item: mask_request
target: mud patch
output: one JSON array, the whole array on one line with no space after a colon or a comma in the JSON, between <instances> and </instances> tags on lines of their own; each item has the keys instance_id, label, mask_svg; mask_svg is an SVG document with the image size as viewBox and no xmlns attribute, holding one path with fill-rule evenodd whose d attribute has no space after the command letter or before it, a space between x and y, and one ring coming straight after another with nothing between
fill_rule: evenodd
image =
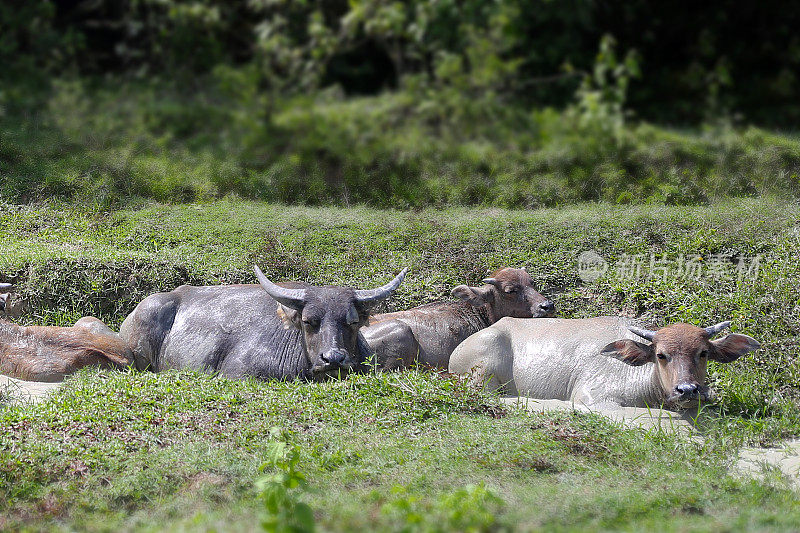
<instances>
[{"instance_id":1,"label":"mud patch","mask_svg":"<svg viewBox=\"0 0 800 533\"><path fill-rule=\"evenodd\" d=\"M760 448L746 447L741 449L734 469L743 474L758 477L764 476L767 467L775 468L783 474L794 488L800 489L800 440L786 441L782 446L770 448Z\"/></svg>"},{"instance_id":2,"label":"mud patch","mask_svg":"<svg viewBox=\"0 0 800 533\"><path fill-rule=\"evenodd\" d=\"M692 420L697 414L693 411L677 412L660 409L652 409L629 407L588 407L582 404L558 400L545 400L521 397L500 398L504 404L524 408L531 412L564 411L592 412L604 415L629 428L637 427L649 430L653 429L689 435L696 433Z\"/></svg>"},{"instance_id":3,"label":"mud patch","mask_svg":"<svg viewBox=\"0 0 800 533\"><path fill-rule=\"evenodd\" d=\"M23 401L36 403L45 399L49 393L61 386L61 383L54 383L34 382L21 380L2 375L0 375L0 403Z\"/></svg>"},{"instance_id":4,"label":"mud patch","mask_svg":"<svg viewBox=\"0 0 800 533\"><path fill-rule=\"evenodd\" d=\"M695 411L676 412L660 409L649 409L626 407L588 407L582 404L558 400L544 400L521 397L501 398L503 404L524 408L531 412L564 411L589 412L601 414L629 428L637 427L647 430L665 431L689 436L693 439L703 440L694 427L693 420L697 416ZM795 489L800 489L800 440L793 440L776 447L765 448L745 447L740 450L738 458L732 467L732 471L740 475L764 478L770 468L775 469L781 473Z\"/></svg>"}]
</instances>

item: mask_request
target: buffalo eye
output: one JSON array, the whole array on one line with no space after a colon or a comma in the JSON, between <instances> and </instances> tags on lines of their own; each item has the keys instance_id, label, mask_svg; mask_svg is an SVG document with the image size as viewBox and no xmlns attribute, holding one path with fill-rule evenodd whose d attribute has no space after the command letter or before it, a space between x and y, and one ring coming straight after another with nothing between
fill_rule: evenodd
<instances>
[{"instance_id":1,"label":"buffalo eye","mask_svg":"<svg viewBox=\"0 0 800 533\"><path fill-rule=\"evenodd\" d=\"M699 353L699 357L702 359L707 358L708 356L708 350L704 349Z\"/></svg>"},{"instance_id":2,"label":"buffalo eye","mask_svg":"<svg viewBox=\"0 0 800 533\"><path fill-rule=\"evenodd\" d=\"M304 317L303 319L303 323L310 327L315 328L319 327L320 323L319 319L315 317Z\"/></svg>"},{"instance_id":3,"label":"buffalo eye","mask_svg":"<svg viewBox=\"0 0 800 533\"><path fill-rule=\"evenodd\" d=\"M506 288L505 291L507 293L516 293L517 291L518 290L514 287L509 287L511 288Z\"/></svg>"},{"instance_id":4,"label":"buffalo eye","mask_svg":"<svg viewBox=\"0 0 800 533\"><path fill-rule=\"evenodd\" d=\"M663 353L657 353L657 357L661 360L666 360L667 358L667 356Z\"/></svg>"}]
</instances>

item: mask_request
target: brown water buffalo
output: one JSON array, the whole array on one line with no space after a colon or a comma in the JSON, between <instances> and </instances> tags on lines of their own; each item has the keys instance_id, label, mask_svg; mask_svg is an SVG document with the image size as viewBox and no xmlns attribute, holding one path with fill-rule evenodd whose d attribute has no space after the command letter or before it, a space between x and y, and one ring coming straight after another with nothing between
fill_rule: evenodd
<instances>
[{"instance_id":1,"label":"brown water buffalo","mask_svg":"<svg viewBox=\"0 0 800 533\"><path fill-rule=\"evenodd\" d=\"M261 285L240 285L199 287L183 286L173 291L151 295L141 302L122 324L119 336L132 347L137 368L158 371L173 368L189 368L219 373L229 377L242 378L250 376L261 379L317 379L363 370L363 362L370 352L359 330L367 322L371 307L392 295L404 279L407 268L387 284L376 289L362 290L337 286L314 286L302 283L273 284L256 265L255 272Z\"/></svg>"},{"instance_id":2,"label":"brown water buffalo","mask_svg":"<svg viewBox=\"0 0 800 533\"><path fill-rule=\"evenodd\" d=\"M730 362L759 347L759 343L747 335L731 334L717 340L710 339L731 323L725 322L705 328L679 323L653 331L642 328L632 319L616 317L600 317L589 319L559 319L525 320L506 318L466 339L452 354L449 371L459 374L471 374L478 382L485 382L491 389L500 389L512 396L527 396L535 398L565 400L588 405L602 405L634 407L655 407L663 404L680 408L696 406L699 400L709 400L712 396L705 382L707 361Z\"/></svg>"},{"instance_id":3,"label":"brown water buffalo","mask_svg":"<svg viewBox=\"0 0 800 533\"><path fill-rule=\"evenodd\" d=\"M410 365L416 362L433 367L446 369L452 352L465 338L505 317L535 318L553 315L554 303L535 290L532 279L525 269L503 268L484 280L482 286L474 287L460 285L452 289L451 294L460 300L459 302L436 302L405 311L374 315L367 326L362 329L363 334L376 356L376 362L382 369L392 369Z\"/></svg>"},{"instance_id":4,"label":"brown water buffalo","mask_svg":"<svg viewBox=\"0 0 800 533\"><path fill-rule=\"evenodd\" d=\"M133 363L133 354L127 345L101 321L93 317L84 317L77 321L73 327L21 326L5 321L0 320L0 373L11 377L30 381L53 382L61 381L68 375L86 366L123 369Z\"/></svg>"}]
</instances>

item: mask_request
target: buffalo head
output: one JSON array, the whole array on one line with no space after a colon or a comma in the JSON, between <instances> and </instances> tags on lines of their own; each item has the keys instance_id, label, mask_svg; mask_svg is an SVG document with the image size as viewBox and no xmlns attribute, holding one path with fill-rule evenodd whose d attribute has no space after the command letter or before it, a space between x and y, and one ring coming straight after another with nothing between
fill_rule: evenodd
<instances>
[{"instance_id":1,"label":"buffalo head","mask_svg":"<svg viewBox=\"0 0 800 533\"><path fill-rule=\"evenodd\" d=\"M5 312L7 302L9 297L9 293L5 292L6 293L0 293L0 312ZM13 285L12 283L0 283L0 291L8 291L12 289Z\"/></svg>"},{"instance_id":2,"label":"buffalo head","mask_svg":"<svg viewBox=\"0 0 800 533\"><path fill-rule=\"evenodd\" d=\"M451 294L477 307L486 305L493 323L504 317L527 318L538 318L552 316L555 310L555 304L535 290L532 278L524 268L504 268L497 271L490 277L483 280L484 285L479 287L471 287L464 285L460 285L452 289Z\"/></svg>"},{"instance_id":3,"label":"buffalo head","mask_svg":"<svg viewBox=\"0 0 800 533\"><path fill-rule=\"evenodd\" d=\"M658 383L662 389L667 403L682 407L690 407L696 405L699 400L708 400L713 397L705 383L708 359L724 363L729 363L750 352L759 348L760 344L753 338L740 334L730 334L718 340L711 340L712 337L730 325L729 321L703 328L683 323L674 324L655 331L629 326L630 330L637 335L651 341L650 345L627 339L619 340L609 344L602 350L603 354L616 358L632 366L638 366L650 363L654 364Z\"/></svg>"},{"instance_id":4,"label":"buffalo head","mask_svg":"<svg viewBox=\"0 0 800 533\"><path fill-rule=\"evenodd\" d=\"M306 354L315 377L321 377L327 374L345 373L358 368L362 361L359 345L359 328L366 324L371 308L391 295L399 287L408 269L403 269L393 280L384 286L368 290L358 290L347 287L331 286L320 287L296 284L292 287L276 285L266 278L256 265L254 269L263 290L279 303L278 311L286 328L293 327L301 329Z\"/></svg>"}]
</instances>

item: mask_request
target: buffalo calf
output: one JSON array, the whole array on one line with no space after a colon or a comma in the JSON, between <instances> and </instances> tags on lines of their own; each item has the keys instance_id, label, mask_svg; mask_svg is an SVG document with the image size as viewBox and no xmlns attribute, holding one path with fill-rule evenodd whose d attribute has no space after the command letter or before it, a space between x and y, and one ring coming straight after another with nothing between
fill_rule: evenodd
<instances>
[{"instance_id":1,"label":"buffalo calf","mask_svg":"<svg viewBox=\"0 0 800 533\"><path fill-rule=\"evenodd\" d=\"M600 317L589 319L559 319L525 320L506 318L466 339L452 354L449 371L459 374L471 374L476 381L515 396L564 400L590 405L606 404L633 407L654 407L662 404L680 408L695 407L699 402L712 399L712 394L705 382L707 361L712 360L728 363L759 347L759 343L747 335L733 334L714 340L714 336L730 324L726 322L704 328L682 323L672 325L653 331L639 327L633 320L619 317Z\"/></svg>"},{"instance_id":2,"label":"buffalo calf","mask_svg":"<svg viewBox=\"0 0 800 533\"><path fill-rule=\"evenodd\" d=\"M484 280L480 286L459 285L452 289L451 294L460 301L454 302L436 302L404 311L375 315L362 331L381 368L389 370L411 365L415 362L432 367L447 369L451 353L464 339L505 317L536 318L551 316L555 310L554 303L536 291L531 277L525 269L503 268Z\"/></svg>"}]
</instances>

